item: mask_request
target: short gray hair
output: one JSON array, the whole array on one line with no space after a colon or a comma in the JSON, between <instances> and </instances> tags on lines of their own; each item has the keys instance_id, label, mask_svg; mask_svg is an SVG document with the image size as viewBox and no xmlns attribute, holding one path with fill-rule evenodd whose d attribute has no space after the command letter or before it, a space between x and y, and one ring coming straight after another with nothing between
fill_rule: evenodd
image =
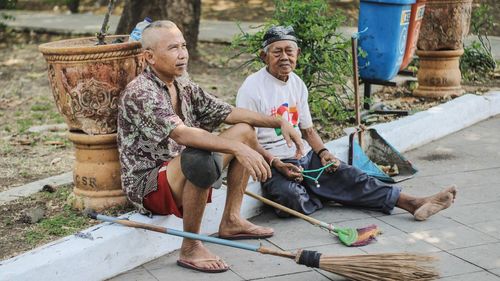
<instances>
[{"instance_id":1,"label":"short gray hair","mask_svg":"<svg viewBox=\"0 0 500 281\"><path fill-rule=\"evenodd\" d=\"M272 44L272 43L268 45L266 45L263 49L264 53L268 54L269 48ZM292 41L290 40L291 43L293 43L294 47L298 49L298 45L297 42Z\"/></svg>"},{"instance_id":2,"label":"short gray hair","mask_svg":"<svg viewBox=\"0 0 500 281\"><path fill-rule=\"evenodd\" d=\"M178 28L177 26L174 22L167 20L158 20L160 21L155 21L150 24L144 28L142 35L141 42L143 49L148 49L153 48L153 46L156 42L157 36L154 35L155 28L156 29L164 28L169 29Z\"/></svg>"}]
</instances>

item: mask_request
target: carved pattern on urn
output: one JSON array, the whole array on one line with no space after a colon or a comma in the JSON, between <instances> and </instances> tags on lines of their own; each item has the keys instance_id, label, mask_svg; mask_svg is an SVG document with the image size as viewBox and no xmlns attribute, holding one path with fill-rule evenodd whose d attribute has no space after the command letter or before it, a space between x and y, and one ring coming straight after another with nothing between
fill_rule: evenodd
<instances>
[{"instance_id":1,"label":"carved pattern on urn","mask_svg":"<svg viewBox=\"0 0 500 281\"><path fill-rule=\"evenodd\" d=\"M118 97L120 93L119 89L110 84L96 80L92 77L90 80L82 81L68 93L70 98L68 101L69 105L73 110L74 118L80 120L82 126L82 130L91 134L103 134L116 131L116 122Z\"/></svg>"}]
</instances>

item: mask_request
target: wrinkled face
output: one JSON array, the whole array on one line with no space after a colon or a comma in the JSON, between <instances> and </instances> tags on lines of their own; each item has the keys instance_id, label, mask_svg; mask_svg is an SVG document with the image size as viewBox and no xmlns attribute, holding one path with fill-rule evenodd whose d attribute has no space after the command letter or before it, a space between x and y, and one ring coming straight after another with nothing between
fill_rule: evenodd
<instances>
[{"instance_id":1,"label":"wrinkled face","mask_svg":"<svg viewBox=\"0 0 500 281\"><path fill-rule=\"evenodd\" d=\"M160 78L165 78L169 80L182 75L187 69L189 55L187 49L185 40L181 31L177 28L162 28L155 30L155 41L151 48L147 49L145 52L146 59L153 69L161 76Z\"/></svg>"},{"instance_id":2,"label":"wrinkled face","mask_svg":"<svg viewBox=\"0 0 500 281\"><path fill-rule=\"evenodd\" d=\"M296 67L297 58L300 52L300 50L297 46L295 42L287 40L283 40L272 43L268 46L268 52L261 54L262 58L268 66L268 70L270 74L279 79L285 81L288 79L288 75L293 72Z\"/></svg>"}]
</instances>

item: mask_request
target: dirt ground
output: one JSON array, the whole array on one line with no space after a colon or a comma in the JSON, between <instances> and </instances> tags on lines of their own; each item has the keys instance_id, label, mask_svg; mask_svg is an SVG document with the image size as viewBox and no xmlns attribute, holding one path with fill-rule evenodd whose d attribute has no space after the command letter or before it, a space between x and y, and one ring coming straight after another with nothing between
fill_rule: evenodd
<instances>
[{"instance_id":1,"label":"dirt ground","mask_svg":"<svg viewBox=\"0 0 500 281\"><path fill-rule=\"evenodd\" d=\"M40 132L29 132L34 126L60 124L64 122L55 106L47 77L47 69L45 61L37 49L37 44L25 44L25 34L10 34L9 44L0 41L0 172L0 192L29 182L70 171L74 160L73 145L67 139L65 130L47 130ZM42 192L31 197L0 206L1 215L0 222L0 260L15 255L62 236L74 233L94 223L86 219L82 220L77 212L70 210L65 204L65 200L72 187L60 187L54 192ZM245 78L245 73L234 70L245 58L225 63L234 53L225 45L204 43L199 45L199 60L190 62L189 71L194 81L200 84L204 89L233 104L237 90ZM261 21L272 13L271 0L254 0L236 1L204 0L203 17L215 19ZM412 84L406 87L386 88L373 95L373 102L381 102L395 109L403 109L412 112L424 110L444 101L438 100L425 100L411 96ZM354 123L344 123L326 128L316 124L324 139L328 140L341 136L345 127L350 127ZM38 223L30 223L26 218L27 212L36 209L44 210L43 220ZM397 117L390 115L380 115L368 117L367 124L391 121ZM488 90L480 85L467 87L468 92ZM57 41L58 37L45 37L45 40ZM496 80L490 86L500 86L500 81ZM114 213L121 213L130 209L123 209Z\"/></svg>"}]
</instances>

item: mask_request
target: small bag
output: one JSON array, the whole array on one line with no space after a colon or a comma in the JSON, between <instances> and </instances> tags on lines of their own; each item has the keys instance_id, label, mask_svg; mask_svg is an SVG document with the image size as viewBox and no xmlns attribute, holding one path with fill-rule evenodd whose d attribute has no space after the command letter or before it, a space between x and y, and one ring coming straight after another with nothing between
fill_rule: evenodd
<instances>
[{"instance_id":1,"label":"small bag","mask_svg":"<svg viewBox=\"0 0 500 281\"><path fill-rule=\"evenodd\" d=\"M363 149L359 144L358 140L360 131L359 130L349 135L349 148L348 163L353 166L382 181L390 183L395 183L403 181L413 177L418 171L409 160L404 157L393 147L379 135L375 129L367 129L362 132L362 137Z\"/></svg>"}]
</instances>

